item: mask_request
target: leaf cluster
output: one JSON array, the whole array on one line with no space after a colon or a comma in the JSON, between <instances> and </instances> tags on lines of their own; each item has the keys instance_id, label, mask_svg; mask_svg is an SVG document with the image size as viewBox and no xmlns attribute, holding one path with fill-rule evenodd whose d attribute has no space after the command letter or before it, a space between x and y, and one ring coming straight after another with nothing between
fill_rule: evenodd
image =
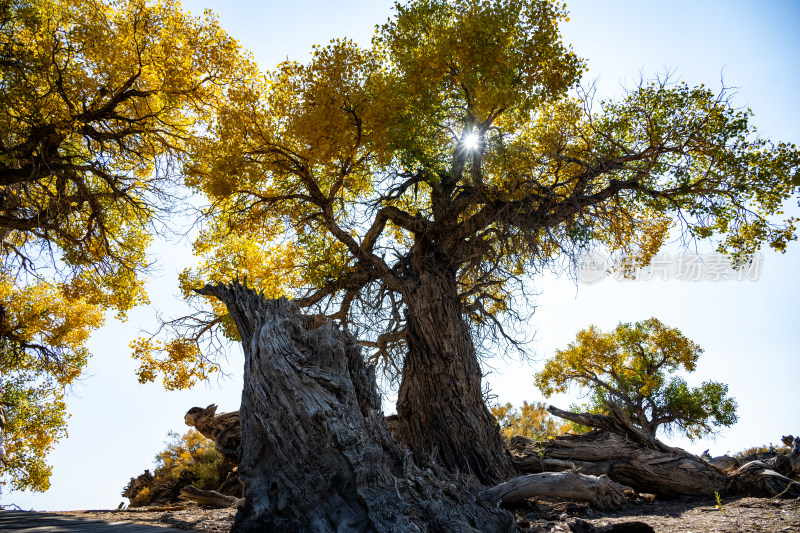
<instances>
[{"instance_id":1,"label":"leaf cluster","mask_svg":"<svg viewBox=\"0 0 800 533\"><path fill-rule=\"evenodd\" d=\"M526 400L519 409L513 407L511 403L503 405L496 405L490 408L500 427L501 434L508 440L515 436L521 436L538 441L542 441L566 434L572 430L572 425L555 418L546 411L546 404L539 402L529 404Z\"/></svg>"},{"instance_id":2,"label":"leaf cluster","mask_svg":"<svg viewBox=\"0 0 800 533\"><path fill-rule=\"evenodd\" d=\"M181 488L190 484L202 490L216 490L231 470L232 466L215 448L213 441L208 440L192 428L182 436L172 431L168 435L169 439L166 444L166 448L155 456L156 467L153 475L148 471L137 478L132 478L123 495L129 498L132 507L150 505L164 499L171 500L176 498Z\"/></svg>"}]
</instances>

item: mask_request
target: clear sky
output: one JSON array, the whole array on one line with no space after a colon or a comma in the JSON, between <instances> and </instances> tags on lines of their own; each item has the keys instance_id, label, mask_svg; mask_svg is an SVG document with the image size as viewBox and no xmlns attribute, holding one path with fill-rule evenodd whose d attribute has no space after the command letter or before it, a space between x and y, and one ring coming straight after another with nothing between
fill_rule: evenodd
<instances>
[{"instance_id":1,"label":"clear sky","mask_svg":"<svg viewBox=\"0 0 800 533\"><path fill-rule=\"evenodd\" d=\"M796 390L800 381L798 303L800 299L800 248L796 242L785 255L765 252L758 281L619 281L608 279L594 285L577 285L568 279L545 276L536 281L536 311L530 324L538 360L524 364L512 359L493 359L488 380L497 401L519 403L544 399L532 385L532 374L541 367L541 360L574 339L575 333L591 324L610 330L620 321L634 321L656 316L705 348L697 372L688 377L691 385L710 379L726 382L739 404L740 421L716 439L693 442L670 440L698 454L709 447L714 455L780 440L781 435L800 433ZM800 144L800 114L798 60L800 49L800 2L788 0L740 1L680 0L665 2L633 0L585 0L568 2L571 20L561 27L566 40L590 65L586 81L597 78L599 96L614 96L644 76L674 71L676 78L717 89L722 83L738 88L733 103L754 110L754 122L765 137ZM176 274L194 261L185 243L160 243L153 248L161 267L150 282L151 306L134 311L125 324L110 319L107 326L94 334L89 345L93 354L84 380L73 388L68 403L72 415L68 436L48 458L54 466L51 489L45 493L7 493L0 495L0 503L40 510L115 508L123 498L119 495L129 478L153 466L154 455L162 449L168 431L186 432L182 416L191 407L218 403L220 411L236 410L240 401L242 357L237 346L228 357L229 379L199 386L190 391L166 392L157 384L139 385L127 344L155 322L156 309L168 314L180 312ZM254 54L262 68L269 69L286 58L305 61L313 45L344 35L366 45L376 25L391 16L393 2L382 0L207 1L184 1L184 7L197 14L207 7L220 14L223 26ZM559 396L548 401L566 409L576 398Z\"/></svg>"}]
</instances>

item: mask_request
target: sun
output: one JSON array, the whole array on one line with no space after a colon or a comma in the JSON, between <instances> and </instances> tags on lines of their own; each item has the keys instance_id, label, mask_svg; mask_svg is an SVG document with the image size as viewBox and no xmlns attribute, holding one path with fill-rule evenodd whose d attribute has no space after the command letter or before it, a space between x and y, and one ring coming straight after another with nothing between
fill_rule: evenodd
<instances>
[{"instance_id":1,"label":"sun","mask_svg":"<svg viewBox=\"0 0 800 533\"><path fill-rule=\"evenodd\" d=\"M476 133L472 132L462 136L461 142L464 149L471 152L475 151L479 148L480 144L480 138Z\"/></svg>"}]
</instances>

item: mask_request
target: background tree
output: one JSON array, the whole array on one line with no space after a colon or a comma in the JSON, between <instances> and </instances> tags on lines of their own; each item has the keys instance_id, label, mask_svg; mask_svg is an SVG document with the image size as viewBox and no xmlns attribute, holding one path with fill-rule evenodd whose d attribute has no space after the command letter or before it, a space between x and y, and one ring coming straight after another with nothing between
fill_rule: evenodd
<instances>
[{"instance_id":1,"label":"background tree","mask_svg":"<svg viewBox=\"0 0 800 533\"><path fill-rule=\"evenodd\" d=\"M235 329L221 304L199 298L191 289L246 273L249 283L270 296L285 295L358 331L374 360L399 377L399 436L421 460L435 451L439 464L492 481L508 472L495 422L482 400L475 338L514 339L507 328L526 278L548 267L559 270L584 249L601 245L646 264L677 225L687 238L714 238L740 262L765 242L780 251L794 236L794 220L776 217L786 201L797 196L800 156L794 146L759 139L749 121L749 112L733 109L726 95L663 80L645 81L620 100L594 103L588 92L567 93L578 83L583 63L561 42L557 23L567 15L562 5L547 1L419 0L396 6L396 16L380 28L369 50L344 40L316 49L308 66L288 61L235 94L208 135L197 143L186 171L188 185L208 199L204 229L193 246L204 262L183 274L182 287L197 312L167 324L167 346L144 338L135 347L145 381L186 361L185 353L216 333L236 339Z\"/></svg>"},{"instance_id":2,"label":"background tree","mask_svg":"<svg viewBox=\"0 0 800 533\"><path fill-rule=\"evenodd\" d=\"M507 441L514 436L521 436L539 441L565 434L572 429L571 424L562 421L550 415L546 410L547 406L541 402L529 403L526 400L518 410L510 404L492 406L491 411L500 426L501 433Z\"/></svg>"},{"instance_id":3,"label":"background tree","mask_svg":"<svg viewBox=\"0 0 800 533\"><path fill-rule=\"evenodd\" d=\"M217 490L220 484L235 466L227 461L216 449L213 441L207 439L196 430L190 429L187 433L180 435L174 432L169 433L165 448L155 456L155 470L153 474L148 471L136 478L132 478L122 495L129 498L131 507L145 506L155 503L172 503L177 501L181 488L190 485L202 490Z\"/></svg>"},{"instance_id":4,"label":"background tree","mask_svg":"<svg viewBox=\"0 0 800 533\"><path fill-rule=\"evenodd\" d=\"M578 333L575 341L546 362L544 369L535 375L535 383L547 397L555 393L566 392L572 384L590 392L591 396L588 408L590 412L603 413L613 404L620 408L626 416L652 438L660 427L667 431L677 430L692 439L713 433L717 428L731 426L737 420L735 399L727 397L728 387L722 383L709 381L696 388L689 387L684 379L673 374L679 371L693 372L703 349L675 329L667 327L654 317L641 322L620 324L610 333L603 332L593 326Z\"/></svg>"},{"instance_id":5,"label":"background tree","mask_svg":"<svg viewBox=\"0 0 800 533\"><path fill-rule=\"evenodd\" d=\"M169 213L176 189L171 184L190 137L202 131L214 103L220 99L240 60L236 43L222 32L213 17L197 19L186 16L175 1L124 0L120 2L61 0L0 0L0 372L0 395L8 411L8 453L0 481L18 489L46 490L49 471L43 461L44 455L65 432L64 388L79 377L89 355L85 345L90 332L101 325L109 309L121 317L133 306L147 301L142 274L147 270L146 247Z\"/></svg>"}]
</instances>

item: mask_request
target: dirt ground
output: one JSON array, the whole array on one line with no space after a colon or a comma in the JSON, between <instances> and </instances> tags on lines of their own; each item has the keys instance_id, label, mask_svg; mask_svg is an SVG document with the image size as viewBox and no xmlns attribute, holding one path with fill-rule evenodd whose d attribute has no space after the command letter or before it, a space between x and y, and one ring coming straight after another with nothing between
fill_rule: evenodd
<instances>
[{"instance_id":1,"label":"dirt ground","mask_svg":"<svg viewBox=\"0 0 800 533\"><path fill-rule=\"evenodd\" d=\"M650 525L657 533L756 532L783 533L800 532L800 500L773 500L761 498L722 498L722 509L717 508L715 499L666 501L642 498L618 512L600 513L581 503L550 500L530 500L508 509L516 514L518 531L529 533L613 531L612 525L627 522L639 522ZM83 511L62 512L58 514L80 516L117 521L128 521L150 525L176 528L205 533L222 533L230 530L236 509L206 509L193 505L186 505L182 509L162 510L153 509L129 510Z\"/></svg>"},{"instance_id":2,"label":"dirt ground","mask_svg":"<svg viewBox=\"0 0 800 533\"><path fill-rule=\"evenodd\" d=\"M517 517L517 525L520 532L532 533L582 531L593 531L587 527L581 528L581 522L592 524L598 533L612 530L611 525L629 522L639 522L651 526L654 531L660 533L694 533L717 532L733 533L746 532L762 532L777 533L800 532L800 500L772 500L764 498L721 498L722 509L718 509L715 498L666 501L643 497L619 511L611 513L600 513L583 503L537 500L526 502L512 510ZM630 529L630 531L648 531L645 529Z\"/></svg>"}]
</instances>

